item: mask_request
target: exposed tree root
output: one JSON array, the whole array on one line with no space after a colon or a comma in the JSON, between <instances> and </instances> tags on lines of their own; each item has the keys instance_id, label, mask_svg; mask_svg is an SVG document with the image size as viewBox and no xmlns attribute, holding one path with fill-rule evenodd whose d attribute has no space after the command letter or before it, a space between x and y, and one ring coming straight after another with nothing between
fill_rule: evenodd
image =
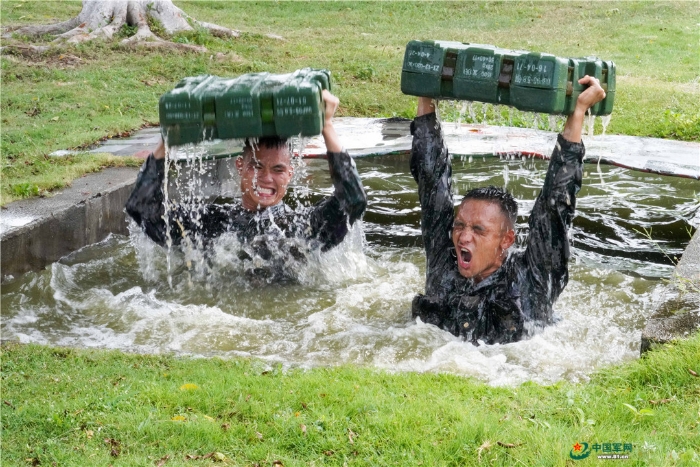
<instances>
[{"instance_id":1,"label":"exposed tree root","mask_svg":"<svg viewBox=\"0 0 700 467\"><path fill-rule=\"evenodd\" d=\"M176 43L169 41L164 41L155 41L151 42L141 41L131 42L120 44L124 47L155 49L170 49L191 52L205 52L207 51L206 47L197 45Z\"/></svg>"},{"instance_id":2,"label":"exposed tree root","mask_svg":"<svg viewBox=\"0 0 700 467\"><path fill-rule=\"evenodd\" d=\"M158 37L151 29L153 25L157 25L169 36L179 32L195 30L193 25L207 30L214 36L228 38L240 37L239 31L200 21L190 17L169 0L83 0L83 8L77 17L64 22L43 26L35 25L23 27L4 34L3 37L8 38L15 34L34 38L46 35L55 36L54 42L80 43L100 38L111 39L119 32L124 25L137 28L135 34L121 41L125 46L142 46L148 48L168 48L187 51L202 52L208 50L202 46L175 43ZM11 46L12 48L3 48L23 55L39 52L44 46ZM281 39L278 35L273 38Z\"/></svg>"},{"instance_id":3,"label":"exposed tree root","mask_svg":"<svg viewBox=\"0 0 700 467\"><path fill-rule=\"evenodd\" d=\"M19 55L28 58L32 58L38 55L40 55L52 49L50 46L19 45L8 45L0 48L3 53L9 53L13 55Z\"/></svg>"}]
</instances>

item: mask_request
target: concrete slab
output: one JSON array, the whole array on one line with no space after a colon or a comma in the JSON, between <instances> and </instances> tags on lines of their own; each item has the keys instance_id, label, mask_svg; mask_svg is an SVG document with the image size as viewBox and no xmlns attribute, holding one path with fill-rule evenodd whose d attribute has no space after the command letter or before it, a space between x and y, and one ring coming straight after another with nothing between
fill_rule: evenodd
<instances>
[{"instance_id":1,"label":"concrete slab","mask_svg":"<svg viewBox=\"0 0 700 467\"><path fill-rule=\"evenodd\" d=\"M97 153L108 152L116 155L117 153L122 152L127 148L131 153L133 145L127 144L123 144L119 145L115 144L107 144L91 150L87 152L93 153Z\"/></svg>"},{"instance_id":2,"label":"concrete slab","mask_svg":"<svg viewBox=\"0 0 700 467\"><path fill-rule=\"evenodd\" d=\"M676 271L677 276L688 280L695 283L700 287L700 229L695 234L680 260L677 266Z\"/></svg>"},{"instance_id":3,"label":"concrete slab","mask_svg":"<svg viewBox=\"0 0 700 467\"><path fill-rule=\"evenodd\" d=\"M700 331L700 229L694 235L676 267L672 281L665 292L661 303L655 312L648 320L642 333L641 346L641 354L657 345L665 343L672 340L686 337Z\"/></svg>"},{"instance_id":4,"label":"concrete slab","mask_svg":"<svg viewBox=\"0 0 700 467\"><path fill-rule=\"evenodd\" d=\"M604 163L647 172L700 179L700 144L670 140L614 135L583 136L586 147L586 163ZM556 132L519 128L443 122L443 130L448 148L453 155L510 154L519 153L548 159L556 139ZM334 123L338 133L349 152L356 157L411 151L410 120L395 119L339 118ZM326 153L321 137L315 137L310 140L307 150L309 156L319 156Z\"/></svg>"},{"instance_id":5,"label":"concrete slab","mask_svg":"<svg viewBox=\"0 0 700 467\"><path fill-rule=\"evenodd\" d=\"M160 127L156 126L152 126L154 127L150 127L144 128L135 132L133 136L143 135L154 134L160 135Z\"/></svg>"},{"instance_id":6,"label":"concrete slab","mask_svg":"<svg viewBox=\"0 0 700 467\"><path fill-rule=\"evenodd\" d=\"M0 232L1 268L3 277L21 274L28 271L40 269L79 248L103 240L110 232L127 234L124 206L134 184L139 169L133 168L110 168L98 173L91 174L74 181L71 186L47 198L37 198L18 201L4 206L0 212L1 226Z\"/></svg>"},{"instance_id":7,"label":"concrete slab","mask_svg":"<svg viewBox=\"0 0 700 467\"><path fill-rule=\"evenodd\" d=\"M158 144L158 143L161 138L159 134L155 135L143 135L140 137L134 138L134 141L143 144L151 144L151 143L155 145Z\"/></svg>"},{"instance_id":8,"label":"concrete slab","mask_svg":"<svg viewBox=\"0 0 700 467\"><path fill-rule=\"evenodd\" d=\"M604 163L647 172L700 179L700 143L615 135L583 136L587 150L586 161L592 163ZM517 153L544 158L548 158L556 139L556 132L531 129L443 122L443 129L448 147L453 155L512 154ZM411 151L410 121L405 119L386 119L345 117L335 119L334 123L341 140L353 157L361 157ZM90 152L105 152L120 156L131 156L151 151L159 142L160 130L157 126L138 130L128 138L116 138L102 142ZM240 152L242 142L216 141L206 144L209 159ZM323 139L319 136L308 139L304 153L305 157L323 157L326 151ZM66 151L57 151L51 155L64 155Z\"/></svg>"}]
</instances>

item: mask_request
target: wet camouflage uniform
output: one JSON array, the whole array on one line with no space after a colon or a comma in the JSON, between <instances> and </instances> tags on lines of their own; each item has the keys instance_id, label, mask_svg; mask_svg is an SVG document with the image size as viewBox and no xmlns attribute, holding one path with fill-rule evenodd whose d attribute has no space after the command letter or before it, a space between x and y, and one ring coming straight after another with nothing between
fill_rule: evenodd
<instances>
[{"instance_id":1,"label":"wet camouflage uniform","mask_svg":"<svg viewBox=\"0 0 700 467\"><path fill-rule=\"evenodd\" d=\"M529 237L524 251L511 251L501 267L491 275L477 284L459 274L451 231L455 215L451 185L451 162L436 115L433 113L416 118L410 127L413 138L411 172L417 183L422 211L421 224L427 259L425 293L414 297L411 314L427 323L434 324L475 344L480 340L488 344L515 342L526 336L529 330L552 323L552 306L568 282L568 261L570 254L567 234L575 209L576 195L581 186L584 147L582 143L572 143L559 136L551 158L543 187L529 218Z\"/></svg>"},{"instance_id":2,"label":"wet camouflage uniform","mask_svg":"<svg viewBox=\"0 0 700 467\"><path fill-rule=\"evenodd\" d=\"M207 204L193 211L183 206L175 205L168 217L169 232L173 245L179 245L186 237L195 244L194 238L206 243L227 232L235 233L244 247L239 253L239 259L248 260L255 256L268 263L264 266L246 270L246 274L269 279L273 281L293 278L295 272L285 270L286 258L274 258L275 255L289 255L303 262L305 251L316 248L326 251L341 243L348 231L348 227L360 218L366 207L366 197L353 160L346 152L336 153L328 152L330 173L334 187L334 194L301 211L296 211L282 202L274 206L258 211L248 211L240 203L228 204ZM142 167L133 190L126 204L126 211L144 230L149 237L160 245L166 245L167 238L162 189L165 172L165 160L156 160L151 154Z\"/></svg>"}]
</instances>

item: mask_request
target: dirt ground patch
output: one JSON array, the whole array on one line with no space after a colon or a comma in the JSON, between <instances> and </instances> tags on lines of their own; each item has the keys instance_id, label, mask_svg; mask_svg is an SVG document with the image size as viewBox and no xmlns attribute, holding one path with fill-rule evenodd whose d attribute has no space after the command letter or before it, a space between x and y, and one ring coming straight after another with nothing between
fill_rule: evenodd
<instances>
[{"instance_id":1,"label":"dirt ground patch","mask_svg":"<svg viewBox=\"0 0 700 467\"><path fill-rule=\"evenodd\" d=\"M86 64L91 61L58 48L49 47L45 51L43 47L35 47L19 45L7 45L3 51L3 55L9 60L15 63L30 67L45 67L61 69L73 69Z\"/></svg>"}]
</instances>

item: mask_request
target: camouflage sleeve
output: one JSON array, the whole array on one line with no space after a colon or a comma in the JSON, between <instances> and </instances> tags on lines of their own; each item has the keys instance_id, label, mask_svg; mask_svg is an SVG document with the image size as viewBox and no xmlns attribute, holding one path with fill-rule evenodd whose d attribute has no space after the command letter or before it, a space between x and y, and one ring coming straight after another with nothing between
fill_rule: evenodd
<instances>
[{"instance_id":1,"label":"camouflage sleeve","mask_svg":"<svg viewBox=\"0 0 700 467\"><path fill-rule=\"evenodd\" d=\"M413 137L410 166L411 172L418 185L418 191L421 208L421 229L426 255L426 295L444 295L446 272L456 268L456 260L450 252L453 247L451 239L451 231L454 220L454 207L453 203L450 156L444 142L440 124L434 112L416 118L410 127Z\"/></svg>"},{"instance_id":2,"label":"camouflage sleeve","mask_svg":"<svg viewBox=\"0 0 700 467\"><path fill-rule=\"evenodd\" d=\"M334 195L322 200L314 206L311 213L310 220L312 231L312 235L322 243L322 251L326 251L342 242L348 231L348 224L351 225L362 216L365 210L367 201L365 192L354 162L347 152L341 152L337 153L329 152L328 156L329 168L334 188Z\"/></svg>"},{"instance_id":3,"label":"camouflage sleeve","mask_svg":"<svg viewBox=\"0 0 700 467\"><path fill-rule=\"evenodd\" d=\"M568 281L568 261L570 254L568 232L575 212L576 196L581 187L582 179L582 162L585 152L584 143L571 143L559 134L548 168L543 187L536 201L529 218L529 233L524 257L525 265L525 272L528 276L528 282L533 289L527 298L533 300L532 306L525 308L532 310L531 320L547 322L551 321L551 316L546 316L547 310L551 310L551 305L558 297Z\"/></svg>"},{"instance_id":4,"label":"camouflage sleeve","mask_svg":"<svg viewBox=\"0 0 700 467\"><path fill-rule=\"evenodd\" d=\"M161 245L166 245L166 225L163 218L164 208L163 182L164 178L164 159L156 160L152 153L143 164L139 173L133 190L126 204L126 212L143 228L145 232L152 240Z\"/></svg>"}]
</instances>

